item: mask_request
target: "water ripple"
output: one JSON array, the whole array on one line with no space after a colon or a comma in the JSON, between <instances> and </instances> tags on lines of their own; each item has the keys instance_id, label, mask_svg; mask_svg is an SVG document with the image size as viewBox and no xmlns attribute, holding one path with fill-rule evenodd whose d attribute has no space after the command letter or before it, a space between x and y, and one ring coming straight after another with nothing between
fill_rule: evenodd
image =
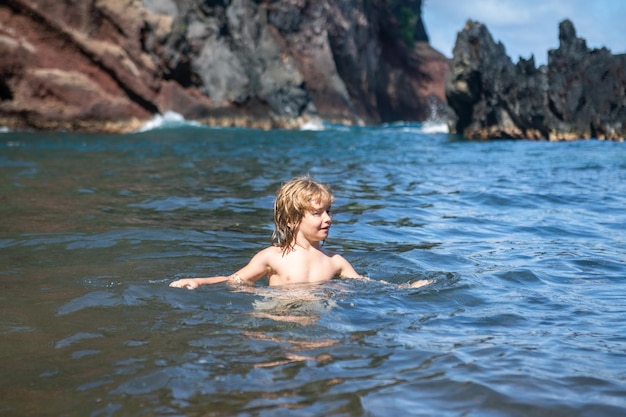
<instances>
[{"instance_id":1,"label":"water ripple","mask_svg":"<svg viewBox=\"0 0 626 417\"><path fill-rule=\"evenodd\" d=\"M385 415L616 416L626 413L626 338L622 329L626 306L624 291L626 240L626 151L622 144L593 141L561 143L513 141L471 142L439 133L425 133L421 126L348 127L302 132L182 127L121 136L4 133L0 167L3 171L0 229L3 353L0 364L10 380L0 378L4 415L36 414L45 408L49 415L207 415ZM262 281L255 287L235 290L221 284L192 291L173 290L166 285L178 277L228 274L243 266L254 252L268 244L272 226L272 204L276 188L289 177L308 173L330 184L336 192L333 227L325 248L342 253L367 280L334 280L311 288L277 289ZM413 290L407 284L424 278L432 284Z\"/></svg>"}]
</instances>

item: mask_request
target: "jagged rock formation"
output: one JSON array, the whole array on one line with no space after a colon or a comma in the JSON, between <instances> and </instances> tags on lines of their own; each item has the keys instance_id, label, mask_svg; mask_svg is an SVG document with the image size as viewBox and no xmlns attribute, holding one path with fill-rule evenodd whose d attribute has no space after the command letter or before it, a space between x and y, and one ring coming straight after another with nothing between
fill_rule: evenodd
<instances>
[{"instance_id":1,"label":"jagged rock formation","mask_svg":"<svg viewBox=\"0 0 626 417\"><path fill-rule=\"evenodd\" d=\"M0 125L16 128L31 128L121 132L133 130L156 113L175 111L190 119L213 125L271 127L295 127L314 117L345 123L376 123L403 120L421 121L430 117L433 108L443 108L447 59L428 46L426 32L421 20L421 0L196 0L94 0L83 2L68 0L8 0L0 5Z\"/></svg>"},{"instance_id":2,"label":"jagged rock formation","mask_svg":"<svg viewBox=\"0 0 626 417\"><path fill-rule=\"evenodd\" d=\"M459 34L453 52L453 57L446 87L446 97L456 116L450 126L450 130L472 139L515 138L566 140L589 138L623 140L626 136L626 55L612 55L606 48L589 50L584 39L578 38L572 21L566 20L559 25L559 49L549 51L547 66L535 67L533 56L528 60L522 59L514 66L501 43L495 43L485 25L470 20Z\"/></svg>"}]
</instances>

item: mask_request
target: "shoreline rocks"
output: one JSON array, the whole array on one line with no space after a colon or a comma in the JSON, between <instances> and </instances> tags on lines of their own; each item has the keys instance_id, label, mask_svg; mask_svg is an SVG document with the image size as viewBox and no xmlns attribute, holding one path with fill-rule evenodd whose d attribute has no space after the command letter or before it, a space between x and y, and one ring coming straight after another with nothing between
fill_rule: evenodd
<instances>
[{"instance_id":1,"label":"shoreline rocks","mask_svg":"<svg viewBox=\"0 0 626 417\"><path fill-rule=\"evenodd\" d=\"M454 49L446 85L447 104L454 110L455 116L449 124L451 133L457 133L471 139L530 139L569 140L594 138L623 141L626 134L626 55L612 55L606 48L589 50L584 39L578 38L572 21L565 20L559 24L559 49L549 51L547 65L536 68L533 57L527 60L521 59L514 65L507 55L503 45L495 42L484 25L470 20L459 34Z\"/></svg>"}]
</instances>

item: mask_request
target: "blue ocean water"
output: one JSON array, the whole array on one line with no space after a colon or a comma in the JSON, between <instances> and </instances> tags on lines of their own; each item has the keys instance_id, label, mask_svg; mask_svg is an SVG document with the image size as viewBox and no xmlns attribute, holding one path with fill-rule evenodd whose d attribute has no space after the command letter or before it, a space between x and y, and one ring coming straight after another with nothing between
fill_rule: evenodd
<instances>
[{"instance_id":1,"label":"blue ocean water","mask_svg":"<svg viewBox=\"0 0 626 417\"><path fill-rule=\"evenodd\" d=\"M624 143L596 141L552 142L512 141L471 142L449 135L436 126L402 124L368 128L331 126L311 131L212 129L179 122L133 134L116 136L63 133L0 133L0 414L6 416L138 416L142 415L333 416L620 416L626 414L626 148ZM243 265L255 252L270 243L273 195L282 182L305 173L331 185L335 193L334 221L327 247L344 255L358 271L374 281L337 280L311 287L269 288L264 280L246 292L219 284L192 291L168 288L168 283L179 277L229 274ZM428 287L409 289L406 284L419 279L433 279Z\"/></svg>"}]
</instances>

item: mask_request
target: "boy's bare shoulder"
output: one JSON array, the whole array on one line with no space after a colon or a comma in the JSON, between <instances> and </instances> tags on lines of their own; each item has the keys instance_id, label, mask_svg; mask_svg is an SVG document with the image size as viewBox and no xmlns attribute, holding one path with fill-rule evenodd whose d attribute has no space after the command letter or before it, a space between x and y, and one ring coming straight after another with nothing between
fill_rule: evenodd
<instances>
[{"instance_id":1,"label":"boy's bare shoulder","mask_svg":"<svg viewBox=\"0 0 626 417\"><path fill-rule=\"evenodd\" d=\"M263 269L271 268L276 265L276 263L279 259L282 254L282 250L278 247L274 246L268 246L255 254L250 261L248 265L257 268L265 268Z\"/></svg>"},{"instance_id":2,"label":"boy's bare shoulder","mask_svg":"<svg viewBox=\"0 0 626 417\"><path fill-rule=\"evenodd\" d=\"M337 253L323 249L323 253L330 259L332 263L336 265L341 266L345 265L350 263L343 257L343 256Z\"/></svg>"},{"instance_id":3,"label":"boy's bare shoulder","mask_svg":"<svg viewBox=\"0 0 626 417\"><path fill-rule=\"evenodd\" d=\"M269 258L278 256L282 256L283 251L280 247L276 246L268 246L257 253L256 257Z\"/></svg>"},{"instance_id":4,"label":"boy's bare shoulder","mask_svg":"<svg viewBox=\"0 0 626 417\"><path fill-rule=\"evenodd\" d=\"M322 248L321 251L327 256L335 260L345 260L345 258L341 255L338 253L333 252Z\"/></svg>"},{"instance_id":5,"label":"boy's bare shoulder","mask_svg":"<svg viewBox=\"0 0 626 417\"><path fill-rule=\"evenodd\" d=\"M335 253L329 252L327 255L336 263L348 263L348 262L342 255Z\"/></svg>"}]
</instances>

